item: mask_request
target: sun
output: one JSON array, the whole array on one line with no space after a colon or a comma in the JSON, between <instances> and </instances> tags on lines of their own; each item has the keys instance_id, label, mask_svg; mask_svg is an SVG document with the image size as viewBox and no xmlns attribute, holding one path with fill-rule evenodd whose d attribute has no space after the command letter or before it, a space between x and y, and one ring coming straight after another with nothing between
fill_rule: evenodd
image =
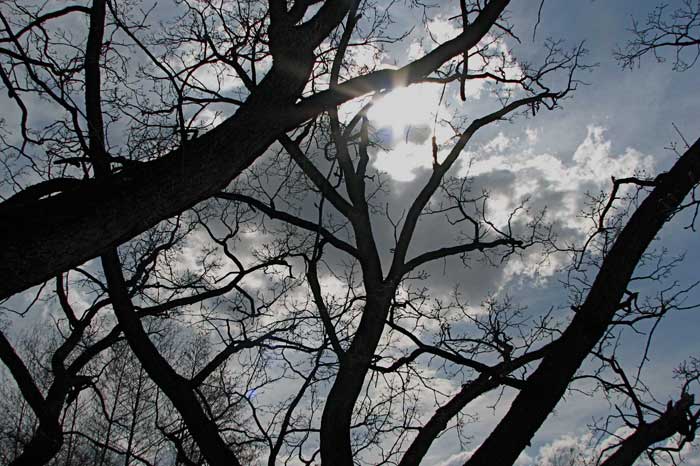
<instances>
[{"instance_id":1,"label":"sun","mask_svg":"<svg viewBox=\"0 0 700 466\"><path fill-rule=\"evenodd\" d=\"M408 127L427 126L434 126L435 114L439 107L441 87L433 84L422 83L398 88L377 99L368 113L369 120L378 128L391 128L395 135L402 134Z\"/></svg>"}]
</instances>

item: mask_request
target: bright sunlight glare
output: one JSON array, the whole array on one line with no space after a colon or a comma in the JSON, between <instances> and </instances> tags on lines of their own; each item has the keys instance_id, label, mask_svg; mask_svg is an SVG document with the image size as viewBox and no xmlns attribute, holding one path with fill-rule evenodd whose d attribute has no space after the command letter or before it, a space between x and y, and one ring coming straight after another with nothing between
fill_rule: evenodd
<instances>
[{"instance_id":1,"label":"bright sunlight glare","mask_svg":"<svg viewBox=\"0 0 700 466\"><path fill-rule=\"evenodd\" d=\"M432 127L435 117L435 113L438 109L440 93L442 88L433 84L422 83L410 86L398 88L377 100L368 113L368 118L379 128L390 127L394 134L401 134L407 127L428 126Z\"/></svg>"}]
</instances>

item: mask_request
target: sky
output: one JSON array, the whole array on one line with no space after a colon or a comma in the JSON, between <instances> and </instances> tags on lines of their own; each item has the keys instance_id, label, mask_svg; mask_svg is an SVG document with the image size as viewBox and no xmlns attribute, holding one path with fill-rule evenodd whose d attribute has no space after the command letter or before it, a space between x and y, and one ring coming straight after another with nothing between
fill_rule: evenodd
<instances>
[{"instance_id":1,"label":"sky","mask_svg":"<svg viewBox=\"0 0 700 466\"><path fill-rule=\"evenodd\" d=\"M454 176L472 176L472 192L488 191L493 223L504 226L509 212L527 199L530 215L544 208L562 243L581 243L590 224L576 214L585 207L586 195L610 191L612 175L618 178L639 174L652 177L670 167L676 156L668 147L682 142L679 132L690 141L695 140L700 106L696 68L683 72L673 71L671 62L659 63L651 57L644 57L638 67L623 70L613 57L613 50L630 40L632 17L642 19L657 3L653 1L545 1L540 22L533 39L537 1L514 1L509 16L522 43L504 42L502 52L522 60L536 62L542 58L542 44L548 39L565 39L566 48L583 43L588 52L585 61L595 66L579 75L584 83L554 111L541 110L536 116L491 125L476 136L453 169ZM368 115L382 146L371 153L372 168L385 173L387 190L382 199L397 218L432 170L431 137L434 133L441 147L438 157L444 157L454 132L445 122L478 116L494 104L487 87L469 83L466 103L455 98L456 86L450 85L444 95L441 84L421 84L393 91L378 101ZM497 268L476 261L467 268L458 260L428 266L429 277L425 282L434 296L448 295L456 284L475 310L487 297L508 298L524 308L525 315L534 316L551 310L565 320L571 300L561 282L569 257L563 253L552 255L547 263L539 263L540 253L536 249ZM608 440L591 436L588 425L609 413L609 405L602 399L571 391L539 431L531 447L520 458L518 465L553 464L554 458L572 447L586 456L601 450ZM696 336L700 317L695 309L672 313L657 326L643 378L661 404L679 395L672 370L690 356L700 356L700 343ZM427 28L436 40L446 40L460 32L452 20L458 2L436 2L428 11L427 25L415 22L420 10L397 6L392 30L408 33L404 40L377 55L359 48L355 57L358 63L380 61L383 67L399 67L433 48ZM479 400L475 409L480 421L466 426L464 432L474 440L462 449L454 430L445 434L432 448L424 464L451 466L461 464L504 412L513 394L507 390L497 404L498 392ZM665 227L653 248L668 251L667 256L685 254L685 260L674 270L672 279L684 288L698 280L696 264L700 262L697 234L686 227L691 218L684 213ZM420 251L455 241L455 231L426 222L420 224L413 251ZM630 369L642 358L643 336L625 334L618 354ZM0 99L0 115L10 127L17 122L17 112L3 95ZM382 248L389 249L392 241L391 225L378 221L376 232ZM700 303L700 290L688 293L686 305ZM700 464L700 453L687 451L688 464ZM641 295L656 292L656 285L640 284ZM353 102L340 109L349 115L361 105ZM257 392L256 397L278 398L282 393ZM457 386L445 376L439 376L449 389ZM332 277L324 277L327 289L333 294ZM35 118L49 121L52 114L48 111ZM336 284L338 295L343 293L343 283ZM15 320L12 325L27 325Z\"/></svg>"},{"instance_id":2,"label":"sky","mask_svg":"<svg viewBox=\"0 0 700 466\"><path fill-rule=\"evenodd\" d=\"M670 144L682 144L679 132L693 142L700 108L697 71L673 72L670 60L662 64L647 56L633 69L621 69L612 52L631 38L632 18L644 19L656 2L594 1L568 2L546 1L536 37L532 40L533 2L514 2L511 18L524 43L512 52L519 57L528 57L547 38L565 38L568 44L583 42L589 51L587 61L598 65L580 78L586 82L555 112L540 112L535 118L500 124L465 149L474 157L468 172L478 185L487 186L495 200L512 207L518 197L528 196L532 205L547 206L549 214L577 240L585 224L574 215L582 206L584 192L609 191L611 175L620 178L642 171L650 176L663 171L675 158ZM536 435L533 445L521 456L520 464L546 464L571 446L588 453L601 450L591 447L588 425L608 412L609 406L601 400L571 392ZM533 274L528 264L502 273L473 269L464 285L466 295L477 296L480 290L509 295L532 310L564 305L567 301L557 269L566 259L559 256ZM695 309L672 314L658 326L644 374L657 399L667 402L676 391L672 370L687 357L696 355L700 348L696 336L700 319ZM395 150L380 151L374 165L390 174L398 191L407 190L430 170L428 138L418 144L400 137ZM666 226L654 248L667 248L670 254L685 254L685 259L672 276L681 283L692 284L697 280L698 247L696 233L684 228L689 222L687 216L681 216ZM440 93L439 86L413 86L421 96L407 103L411 88L395 92L396 102L370 113L381 124L384 119L391 120L391 105L402 105L399 126L410 120L409 108L415 101L417 118L429 126L432 119L421 110ZM470 454L459 450L454 438L449 436L433 449L427 464L460 465ZM618 355L631 367L642 358L640 338L625 336ZM494 411L483 410L480 422L471 432L476 444L503 411L502 405ZM437 13L430 24L448 37L451 25L444 19L455 12ZM474 89L464 106L468 108L487 98L483 89ZM700 294L693 290L687 297L686 305L700 302ZM687 452L686 459L690 465L700 462L697 452ZM421 48L415 42L408 50ZM446 276L455 276L458 272L451 270ZM444 108L441 117L453 110ZM431 241L437 231L431 228Z\"/></svg>"}]
</instances>

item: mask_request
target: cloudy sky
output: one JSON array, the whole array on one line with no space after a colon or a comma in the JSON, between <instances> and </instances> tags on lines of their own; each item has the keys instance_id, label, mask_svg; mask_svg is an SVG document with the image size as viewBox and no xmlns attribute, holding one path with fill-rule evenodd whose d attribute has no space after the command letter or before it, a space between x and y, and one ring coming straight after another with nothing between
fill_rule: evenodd
<instances>
[{"instance_id":1,"label":"cloudy sky","mask_svg":"<svg viewBox=\"0 0 700 466\"><path fill-rule=\"evenodd\" d=\"M477 135L453 169L452 175L473 177L472 192L489 191L489 215L495 225L504 226L508 213L526 200L531 213L547 208L547 220L553 224L561 242L581 244L591 224L577 214L585 208L586 192L596 195L611 188L610 177L653 176L671 165L676 156L668 147L683 144L681 133L691 142L697 137L700 96L696 68L683 72L673 71L671 59L663 64L645 56L638 69L621 69L612 52L631 38L632 17L643 19L656 5L656 1L545 1L541 19L533 39L537 2L513 2L509 18L522 42L503 44L503 53L531 62L541 59L542 45L548 38L565 39L567 48L583 43L589 52L584 61L597 65L579 76L583 83L556 111L541 111L534 117L493 124ZM388 186L385 202L397 216L429 176L432 166L430 138L434 132L441 147L439 158L445 155L454 132L446 123L480 116L494 102L488 88L479 83L469 83L466 103L456 99L453 84L444 95L440 84L421 84L394 91L376 103L369 116L382 147L372 152L372 167L387 174ZM571 299L561 284L562 270L571 258L564 253L552 255L546 263L540 263L537 250L495 268L478 262L467 268L459 261L448 261L428 268L432 296L449 293L457 283L475 309L487 296L508 297L534 315L553 309L564 317ZM571 392L550 417L518 464L547 464L570 447L592 456L607 444L590 435L588 425L608 412L606 400ZM657 327L643 378L661 404L678 396L677 382L673 378L673 369L689 356L700 356L700 343L696 337L700 322L697 311L690 309L669 315ZM354 59L359 63L379 60L385 68L402 65L435 47L428 32L440 42L458 34L457 23L449 19L457 13L455 1L449 8L429 7L427 24L416 24L417 9L396 9L394 29L411 32L398 46L390 46L379 56L358 50ZM682 214L666 227L654 247L660 251L667 247L667 257L686 254L668 283L676 280L683 289L696 281L700 253L695 232L685 228L691 217ZM475 410L481 421L465 428L475 447L504 413L511 393L506 392L493 409L498 393L480 399ZM461 465L470 453L461 449L454 432L449 432L436 443L424 463L445 466ZM455 232L423 222L413 247L418 252L455 241ZM631 370L642 359L643 336L624 336L619 355ZM3 94L0 98L0 114L11 128L18 116ZM388 246L393 235L386 221L375 233ZM689 292L685 305L700 303L700 292ZM659 288L642 283L637 291L653 295ZM352 103L342 110L349 114L360 104ZM687 453L690 464L700 464L692 452ZM49 114L35 117L51 120Z\"/></svg>"},{"instance_id":2,"label":"cloudy sky","mask_svg":"<svg viewBox=\"0 0 700 466\"><path fill-rule=\"evenodd\" d=\"M589 52L586 62L598 65L580 77L585 83L555 112L539 112L536 117L497 124L487 129L468 145L457 173L474 177L475 190L488 189L496 217L527 197L531 207L547 207L548 217L558 225L562 240L580 241L589 224L577 214L584 206L586 191L594 194L611 189L611 176L652 176L665 170L676 158L670 146L684 147L680 133L691 142L695 140L700 103L696 68L685 72L673 71L671 54L664 64L646 56L637 69L622 69L612 53L631 39L632 18L644 20L657 2L618 1L546 2L535 39L531 38L535 19L532 2L513 2L512 21L523 43L513 47L513 55L534 60L544 39L563 37L570 46L583 41ZM441 85L423 84L392 92L369 113L388 146L376 152L373 164L392 178L392 194L397 205L422 185L431 168L430 141L436 110L441 120L465 113L474 116L489 97L488 91L478 84L467 87L468 100L463 104L455 99L455 87L440 103ZM459 276L461 289L477 304L481 293L508 295L535 313L554 307L566 308L567 296L560 282L562 275L556 271L569 260L563 255L554 255L549 263L534 269L532 261L512 262L505 268L474 267L465 272L460 264L442 264L431 270L434 288ZM521 464L547 464L572 446L593 458L606 446L605 439L595 447L587 426L610 410L605 401L571 392L541 429L532 447L522 456ZM643 374L655 397L663 403L678 394L677 382L673 380L673 370L683 359L697 355L700 348L696 335L700 319L696 310L684 310L669 316L656 328L649 359ZM685 259L675 270L672 278L687 287L698 279L696 264L700 259L696 234L687 228L689 216L679 216L665 228L654 246L659 251L667 247L669 255L685 254ZM447 434L432 450L425 464L460 465L470 453L461 451L454 435ZM381 57L388 64L400 64L432 47L423 30L414 30L405 55ZM435 9L428 25L437 40L454 36L456 23L447 20L457 11ZM495 410L483 409L473 429L467 428L476 446L508 405L503 402ZM643 338L625 335L619 353L630 370L642 359ZM450 241L449 233L429 225L417 241ZM448 127L438 125L435 131L439 142L447 141L452 133ZM689 292L685 305L700 303L700 292ZM644 283L638 290L653 295L656 289ZM689 451L686 460L695 465L697 453ZM489 406L494 400L484 398L482 406Z\"/></svg>"}]
</instances>

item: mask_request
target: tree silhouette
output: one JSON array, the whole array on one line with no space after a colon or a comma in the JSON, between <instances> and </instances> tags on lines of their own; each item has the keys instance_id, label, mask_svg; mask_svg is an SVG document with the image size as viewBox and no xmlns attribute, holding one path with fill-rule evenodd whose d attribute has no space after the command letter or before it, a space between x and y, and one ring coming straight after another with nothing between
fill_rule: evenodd
<instances>
[{"instance_id":1,"label":"tree silhouette","mask_svg":"<svg viewBox=\"0 0 700 466\"><path fill-rule=\"evenodd\" d=\"M637 374L629 374L617 353L616 336L681 309L692 288L673 284L644 302L636 288L640 281L664 283L676 262L649 249L665 225L680 212L698 209L695 190L700 177L700 140L687 145L669 170L653 178L637 173L613 173L611 192L590 197L583 216L592 225L581 242L562 245L544 209L531 208L525 200L504 211L464 170L477 136L502 121L513 121L556 109L581 86L580 74L588 70L583 45L568 47L550 38L531 62L516 60L507 45L518 40L507 13L508 0L459 1L457 37L437 42L430 51L400 67L384 68L376 56L404 38L392 28L395 2L298 0L181 2L174 11L138 10L132 2L96 1L62 7L8 1L1 9L0 77L19 116L19 134L3 136L6 199L0 205L0 295L8 309L22 315L41 304L51 310L57 335L41 356L11 344L12 336L0 332L0 356L23 397L4 436L2 456L15 465L71 462L228 465L291 462L340 466L361 463L418 465L445 431L462 429L476 400L490 393L505 393L512 402L495 427L465 460L467 465L513 465L574 381L590 381L615 407L597 431L613 438L594 461L602 465L631 465L646 452L652 460L692 442L700 413L692 396L699 373L692 360L678 369L682 393L664 407ZM450 89L465 102L471 82L485 86L491 103L439 122L437 113L424 135L412 135L426 145L424 183L399 197L392 195L387 178L372 163L386 139L369 114L392 89L421 83L442 86L438 107ZM553 254L568 254L567 283L572 308L563 319L546 310L533 317L508 297L492 296L475 310L458 290L429 279L436 263L501 268L516 260L546 261ZM618 58L627 67L658 47L690 47L659 9ZM697 9L689 0L671 18L694 27ZM13 295L38 285L26 311L19 311ZM424 241L427 227L437 239L450 231L452 243ZM426 15L429 6L412 0L401 6ZM435 373L454 379L456 391L439 386ZM50 108L50 124L37 117L39 100ZM670 44L654 30L671 30L676 41ZM685 69L695 63L677 55L676 68Z\"/></svg>"}]
</instances>

